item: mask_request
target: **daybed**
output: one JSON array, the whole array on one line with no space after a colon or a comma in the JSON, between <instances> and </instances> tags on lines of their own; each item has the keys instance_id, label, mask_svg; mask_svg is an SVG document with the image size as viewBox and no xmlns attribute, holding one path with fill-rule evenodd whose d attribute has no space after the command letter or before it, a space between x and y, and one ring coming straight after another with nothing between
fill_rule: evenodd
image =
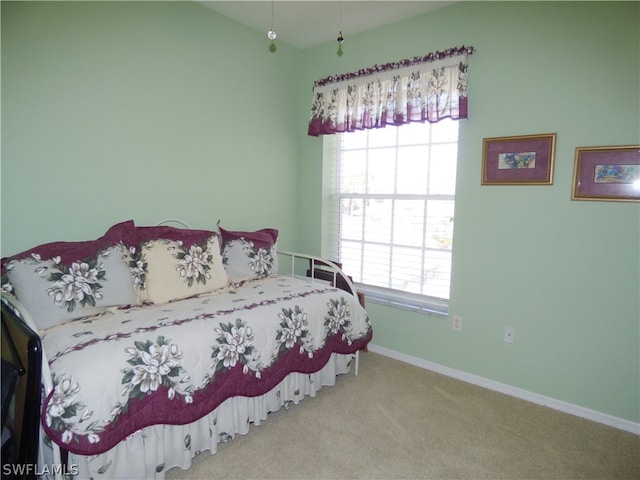
<instances>
[{"instance_id":1,"label":"daybed","mask_svg":"<svg viewBox=\"0 0 640 480\"><path fill-rule=\"evenodd\" d=\"M2 260L3 303L40 335L43 350L42 373L43 387L38 472L49 476L71 474L78 478L163 478L170 467L190 468L192 457L206 449L215 454L218 443L248 432L251 423L258 425L269 413L313 395L323 386L334 385L336 375L348 372L359 350L365 347L373 335L370 322L346 276L349 292L298 274L295 259L303 255L277 253L277 230L267 229L251 232L178 228L166 225L142 227L129 220L113 226L99 239L86 242L57 242L37 247ZM335 272L334 277L342 274L335 265L325 261ZM286 262L290 273L278 273ZM309 256L312 270L317 259Z\"/></svg>"}]
</instances>

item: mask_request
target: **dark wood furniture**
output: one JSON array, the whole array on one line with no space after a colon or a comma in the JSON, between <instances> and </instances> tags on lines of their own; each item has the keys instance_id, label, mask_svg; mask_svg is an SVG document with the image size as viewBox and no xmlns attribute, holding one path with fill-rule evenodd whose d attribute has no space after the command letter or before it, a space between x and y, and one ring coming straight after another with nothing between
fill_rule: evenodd
<instances>
[{"instance_id":1,"label":"dark wood furniture","mask_svg":"<svg viewBox=\"0 0 640 480\"><path fill-rule=\"evenodd\" d=\"M40 426L42 346L39 336L22 321L3 300L1 307L2 387L2 428L7 440L6 451L3 443L3 478L35 478L37 461ZM29 466L32 468L12 468L11 464L21 467ZM8 378L5 385L5 372ZM11 471L11 475L4 474Z\"/></svg>"}]
</instances>

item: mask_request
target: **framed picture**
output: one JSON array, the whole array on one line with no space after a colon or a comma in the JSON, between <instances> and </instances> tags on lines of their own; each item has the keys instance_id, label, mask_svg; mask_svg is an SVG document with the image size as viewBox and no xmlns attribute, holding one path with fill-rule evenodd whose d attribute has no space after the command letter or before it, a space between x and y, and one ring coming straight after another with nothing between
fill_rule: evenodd
<instances>
[{"instance_id":1,"label":"framed picture","mask_svg":"<svg viewBox=\"0 0 640 480\"><path fill-rule=\"evenodd\" d=\"M482 185L551 185L553 181L553 174L555 153L556 133L548 134L487 138L483 140Z\"/></svg>"},{"instance_id":2,"label":"framed picture","mask_svg":"<svg viewBox=\"0 0 640 480\"><path fill-rule=\"evenodd\" d=\"M577 147L575 155L572 196L572 200L626 201L636 202L640 201L640 145L628 146Z\"/></svg>"}]
</instances>

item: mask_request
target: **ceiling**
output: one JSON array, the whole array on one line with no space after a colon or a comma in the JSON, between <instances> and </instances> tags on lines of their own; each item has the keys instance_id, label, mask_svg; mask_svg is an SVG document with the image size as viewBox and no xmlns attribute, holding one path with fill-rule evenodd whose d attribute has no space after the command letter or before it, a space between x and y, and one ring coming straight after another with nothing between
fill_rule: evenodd
<instances>
[{"instance_id":1,"label":"ceiling","mask_svg":"<svg viewBox=\"0 0 640 480\"><path fill-rule=\"evenodd\" d=\"M367 0L345 1L260 1L246 0L224 1L210 1L204 0L198 2L253 29L267 33L272 27L277 34L277 39L302 49L311 47L336 40L341 28L346 43L351 35L406 19L454 3L456 0L430 1L389 1Z\"/></svg>"}]
</instances>

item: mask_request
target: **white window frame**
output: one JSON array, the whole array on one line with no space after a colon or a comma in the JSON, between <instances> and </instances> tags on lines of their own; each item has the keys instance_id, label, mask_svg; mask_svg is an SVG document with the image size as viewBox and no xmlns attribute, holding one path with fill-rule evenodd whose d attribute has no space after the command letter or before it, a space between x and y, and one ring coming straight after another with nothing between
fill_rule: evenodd
<instances>
[{"instance_id":1,"label":"white window frame","mask_svg":"<svg viewBox=\"0 0 640 480\"><path fill-rule=\"evenodd\" d=\"M339 192L339 161L341 136L347 134L327 135L323 136L323 196L322 219L322 256L340 262L338 231L340 227L339 210L340 198L377 199L382 198L405 199L425 199L428 205L429 200L447 200L455 203L455 192L446 195L438 194L411 195L401 194L352 194ZM355 281L356 288L365 293L367 300L389 306L441 317L447 317L449 299L413 293L365 284ZM425 144L438 144L430 139ZM459 140L459 136L455 142L457 147ZM453 250L451 250L451 260L453 257ZM350 273L345 266L346 274ZM451 274L448 281L450 286Z\"/></svg>"}]
</instances>

